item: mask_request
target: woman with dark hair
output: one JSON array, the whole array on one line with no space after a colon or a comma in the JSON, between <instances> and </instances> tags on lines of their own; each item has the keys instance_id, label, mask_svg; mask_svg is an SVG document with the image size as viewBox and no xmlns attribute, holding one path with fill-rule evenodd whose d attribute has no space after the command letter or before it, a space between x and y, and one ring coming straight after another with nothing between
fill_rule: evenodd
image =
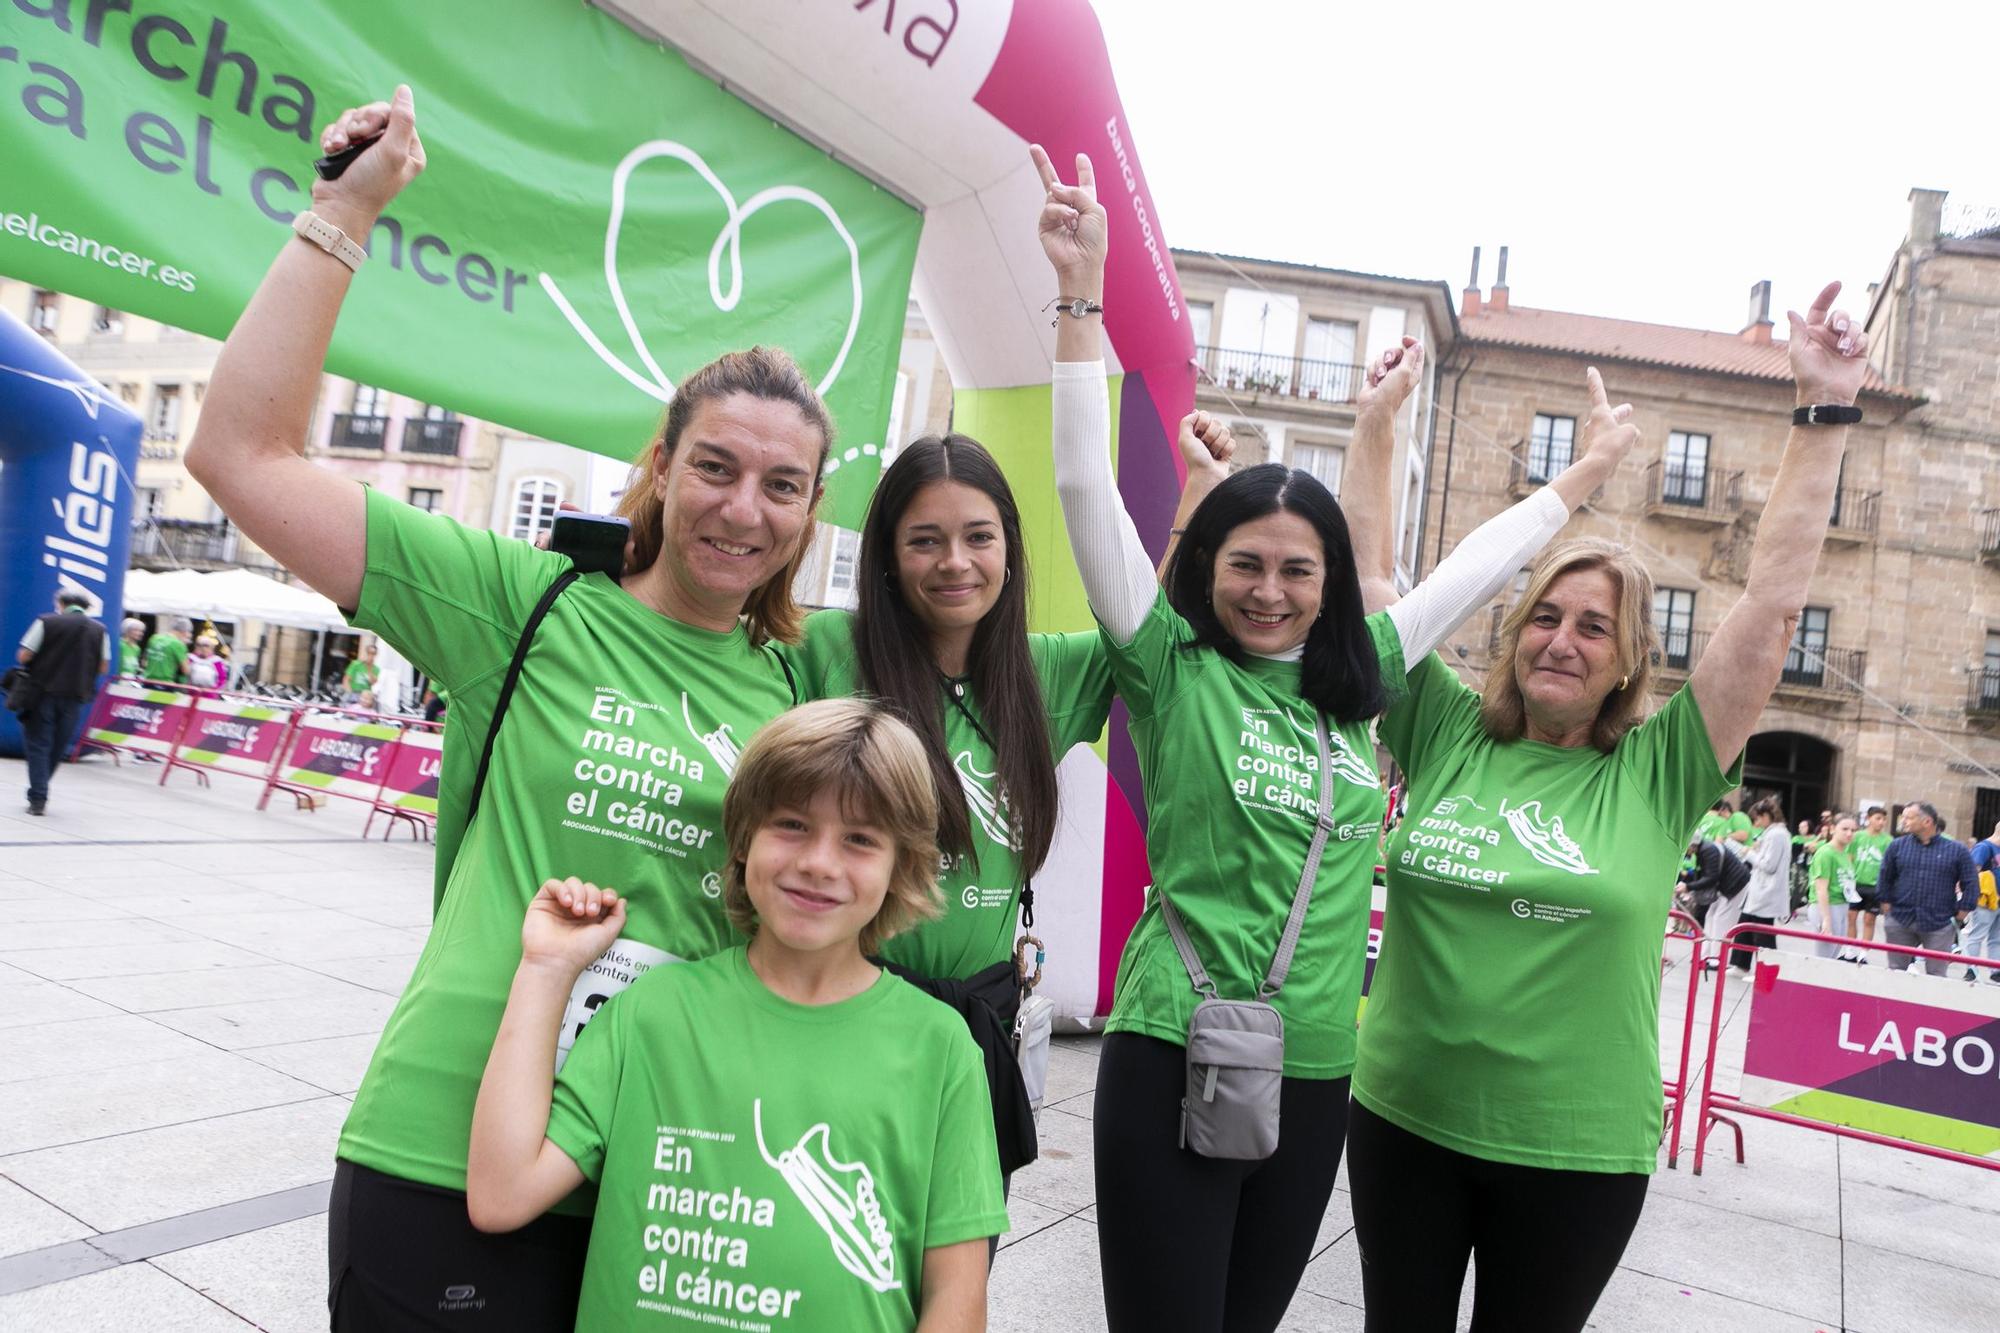
<instances>
[{"instance_id":1,"label":"woman with dark hair","mask_svg":"<svg viewBox=\"0 0 2000 1333\"><path fill-rule=\"evenodd\" d=\"M288 239L220 355L186 465L233 521L266 551L411 660L452 700L440 790L435 923L355 1096L340 1138L328 1222L332 1323L337 1330L435 1328L446 1293L476 1290L481 1322L497 1330L570 1327L589 1236L590 1200L573 1198L516 1234L488 1238L470 1226L463 1191L473 1102L520 954L519 922L536 886L554 873L615 886L630 908L617 968L592 968L572 995L569 1036L634 974L657 962L706 957L735 943L719 897L726 856L721 801L740 745L793 701L785 670L764 640L798 630L789 588L811 525L832 428L824 405L790 357L767 348L729 354L683 379L632 500L649 518L650 549L620 581L597 572L577 579L566 558L418 511L314 463L303 454L331 334L374 220L425 164L407 87L393 101L347 111L321 138L326 153L380 133L337 181L317 181L298 238ZM522 639L528 647L509 705L500 700ZM490 732L492 764L477 776Z\"/></svg>"},{"instance_id":2,"label":"woman with dark hair","mask_svg":"<svg viewBox=\"0 0 2000 1333\"><path fill-rule=\"evenodd\" d=\"M1343 1146L1372 874L1384 803L1368 724L1402 687L1405 655L1419 661L1549 539L1637 436L1622 424L1586 438L1586 456L1558 482L1476 531L1389 615L1370 615L1354 552L1387 539L1386 511L1345 511L1312 475L1268 463L1222 480L1186 521L1160 590L1112 475L1101 323L1106 229L1087 158L1078 157L1078 184L1064 185L1039 147L1033 153L1048 193L1039 235L1061 285L1053 402L1056 481L1069 536L1131 725L1145 788L1152 894L1125 947L1100 1057L1094 1117L1099 1248L1111 1329L1274 1329L1289 1305L1331 1194ZM1184 1135L1190 1017L1205 992L1233 1001L1266 996L1284 1022L1276 1149L1256 1160L1199 1154ZM1385 488L1396 414L1422 374L1423 348L1408 337L1375 360L1359 402L1348 484Z\"/></svg>"},{"instance_id":3,"label":"woman with dark hair","mask_svg":"<svg viewBox=\"0 0 2000 1333\"><path fill-rule=\"evenodd\" d=\"M1417 660L1378 734L1409 777L1411 817L1388 845L1388 908L1352 1082L1350 1183L1369 1329L1445 1333L1456 1325L1468 1260L1476 1271L1472 1327L1569 1333L1584 1328L1638 1221L1658 1155L1663 1105L1659 1058L1660 943L1676 866L1703 812L1741 782L1742 750L1779 681L1827 528L1854 402L1866 374L1866 334L1846 313L1832 309L1837 283L1789 323L1797 408L1755 536L1743 595L1718 626L1685 683L1648 715L1656 636L1653 580L1630 549L1601 539L1564 542L1537 559L1522 597L1505 617L1483 691L1471 688L1438 656ZM1749 857L1756 872L1771 847L1777 909L1765 911L1753 881L1744 920L1776 918L1783 909L1786 837L1775 803L1750 809L1764 830ZM1611 416L1593 376L1592 429ZM1376 578L1389 576L1387 545L1369 551Z\"/></svg>"}]
</instances>

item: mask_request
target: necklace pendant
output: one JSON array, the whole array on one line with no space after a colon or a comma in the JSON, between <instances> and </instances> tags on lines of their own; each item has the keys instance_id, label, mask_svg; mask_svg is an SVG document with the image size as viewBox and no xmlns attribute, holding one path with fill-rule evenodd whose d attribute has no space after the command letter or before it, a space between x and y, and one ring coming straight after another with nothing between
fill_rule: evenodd
<instances>
[{"instance_id":1,"label":"necklace pendant","mask_svg":"<svg viewBox=\"0 0 2000 1333\"><path fill-rule=\"evenodd\" d=\"M964 683L960 681L954 681L952 687L956 697L962 699L964 696L965 690Z\"/></svg>"}]
</instances>

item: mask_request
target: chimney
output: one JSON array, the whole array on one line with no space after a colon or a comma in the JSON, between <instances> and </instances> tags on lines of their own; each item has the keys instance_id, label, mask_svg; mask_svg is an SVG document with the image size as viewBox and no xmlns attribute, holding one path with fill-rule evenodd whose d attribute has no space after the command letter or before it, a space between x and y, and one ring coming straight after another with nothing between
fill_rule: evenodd
<instances>
[{"instance_id":1,"label":"chimney","mask_svg":"<svg viewBox=\"0 0 2000 1333\"><path fill-rule=\"evenodd\" d=\"M1762 280L1752 285L1749 298L1748 321L1738 335L1743 341L1757 345L1769 345L1772 341L1773 324L1770 315L1771 284L1769 280Z\"/></svg>"},{"instance_id":2,"label":"chimney","mask_svg":"<svg viewBox=\"0 0 2000 1333\"><path fill-rule=\"evenodd\" d=\"M1476 245L1472 252L1471 270L1468 284L1462 291L1461 319L1470 319L1481 313L1481 300L1479 283L1480 273L1481 249Z\"/></svg>"},{"instance_id":3,"label":"chimney","mask_svg":"<svg viewBox=\"0 0 2000 1333\"><path fill-rule=\"evenodd\" d=\"M1948 191L1915 188L1907 195L1912 208L1908 242L1914 246L1931 247L1942 233L1942 214Z\"/></svg>"},{"instance_id":4,"label":"chimney","mask_svg":"<svg viewBox=\"0 0 2000 1333\"><path fill-rule=\"evenodd\" d=\"M1509 295L1507 281L1508 247L1503 245L1499 251L1497 276L1495 284L1488 296L1487 303L1489 310L1496 313L1506 313L1509 308Z\"/></svg>"}]
</instances>

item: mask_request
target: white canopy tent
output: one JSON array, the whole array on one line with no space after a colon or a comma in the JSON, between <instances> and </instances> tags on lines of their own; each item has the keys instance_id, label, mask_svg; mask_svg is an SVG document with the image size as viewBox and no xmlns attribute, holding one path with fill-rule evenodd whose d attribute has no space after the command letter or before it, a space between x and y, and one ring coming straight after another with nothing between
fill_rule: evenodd
<instances>
[{"instance_id":1,"label":"white canopy tent","mask_svg":"<svg viewBox=\"0 0 2000 1333\"><path fill-rule=\"evenodd\" d=\"M127 610L227 620L233 622L256 621L268 625L305 629L315 633L313 685L317 688L320 644L326 632L351 630L334 602L309 589L285 583L239 568L206 573L184 569L163 573L134 570L127 572L125 606Z\"/></svg>"}]
</instances>

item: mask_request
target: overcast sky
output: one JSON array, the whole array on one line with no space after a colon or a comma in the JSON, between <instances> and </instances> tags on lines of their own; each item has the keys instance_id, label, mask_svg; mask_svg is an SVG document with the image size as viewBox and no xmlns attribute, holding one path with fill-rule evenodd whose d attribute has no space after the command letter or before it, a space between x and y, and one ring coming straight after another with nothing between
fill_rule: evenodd
<instances>
[{"instance_id":1,"label":"overcast sky","mask_svg":"<svg viewBox=\"0 0 2000 1333\"><path fill-rule=\"evenodd\" d=\"M1850 6L1703 0L1645 7L1643 22L1608 4L1358 5L1331 0L1095 0L1138 151L1172 245L1465 284L1472 246L1484 246L1483 287L1492 284L1498 246L1511 247L1509 286L1515 304L1734 331L1743 325L1751 283L1770 277L1780 338L1787 304L1802 310L1827 279L1847 284L1841 303L1858 313L1906 231L1911 187L1949 189L1952 203L2000 207L2000 136L1992 104L2000 5L1962 3Z\"/></svg>"}]
</instances>

